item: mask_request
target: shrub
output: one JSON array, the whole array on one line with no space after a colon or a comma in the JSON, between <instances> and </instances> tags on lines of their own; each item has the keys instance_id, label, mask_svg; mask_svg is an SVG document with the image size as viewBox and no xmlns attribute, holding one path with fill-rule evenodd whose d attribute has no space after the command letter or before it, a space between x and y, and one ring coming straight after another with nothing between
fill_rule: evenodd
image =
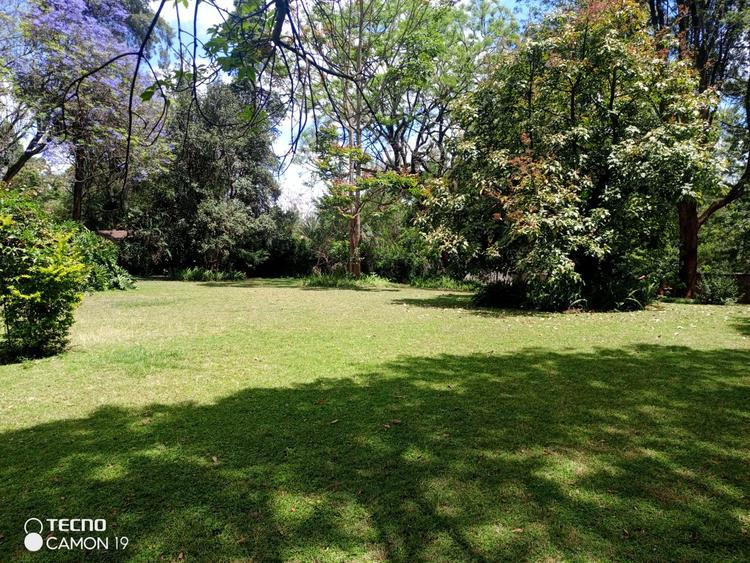
<instances>
[{"instance_id":1,"label":"shrub","mask_svg":"<svg viewBox=\"0 0 750 563\"><path fill-rule=\"evenodd\" d=\"M148 275L156 273L162 273L167 269L175 266L174 261L175 255L185 254L184 248L189 237L184 231L184 225L179 219L175 220L174 216L167 210L158 207L145 212L137 207L130 210L127 220L128 227L132 232L122 243L120 255L122 262L129 271L141 275Z\"/></svg>"},{"instance_id":2,"label":"shrub","mask_svg":"<svg viewBox=\"0 0 750 563\"><path fill-rule=\"evenodd\" d=\"M438 277L419 277L409 280L409 284L414 287L426 289L435 289L459 291L474 291L481 287L481 284L475 281L465 280L457 280L447 276L440 276Z\"/></svg>"},{"instance_id":3,"label":"shrub","mask_svg":"<svg viewBox=\"0 0 750 563\"><path fill-rule=\"evenodd\" d=\"M370 273L361 276L357 281L356 279L358 285L362 287L389 287L393 286L393 282L388 279L378 275L374 273Z\"/></svg>"},{"instance_id":4,"label":"shrub","mask_svg":"<svg viewBox=\"0 0 750 563\"><path fill-rule=\"evenodd\" d=\"M697 292L697 302L705 304L712 304L723 305L735 303L739 295L739 287L733 275L710 273L705 272L701 276Z\"/></svg>"},{"instance_id":5,"label":"shrub","mask_svg":"<svg viewBox=\"0 0 750 563\"><path fill-rule=\"evenodd\" d=\"M83 261L89 268L89 273L86 282L87 291L122 290L135 288L134 280L125 269L118 265L119 248L112 242L81 226L75 225L74 230L73 242L79 247Z\"/></svg>"},{"instance_id":6,"label":"shrub","mask_svg":"<svg viewBox=\"0 0 750 563\"><path fill-rule=\"evenodd\" d=\"M405 227L393 238L389 233L383 236L375 229L371 236L371 242L365 241L364 247L365 255L369 257L368 269L375 271L392 281L413 284L411 280L423 280L433 278L438 279L437 273L441 273L439 257L429 245L422 234L415 227ZM450 279L446 276L439 279ZM405 217L403 221L408 222Z\"/></svg>"},{"instance_id":7,"label":"shrub","mask_svg":"<svg viewBox=\"0 0 750 563\"><path fill-rule=\"evenodd\" d=\"M583 308L591 310L613 310L624 311L641 309L656 299L659 284L645 276L639 278L618 280L613 278L603 281L591 288L582 296L575 291L575 286L565 284L557 285L534 279L523 281L518 278L493 282L481 287L473 296L472 301L475 306L502 308L528 308L549 311L559 311L571 308Z\"/></svg>"},{"instance_id":8,"label":"shrub","mask_svg":"<svg viewBox=\"0 0 750 563\"><path fill-rule=\"evenodd\" d=\"M302 285L308 287L332 288L349 289L357 289L369 287L387 287L393 285L390 281L375 274L367 274L358 279L346 274L317 274L303 278Z\"/></svg>"},{"instance_id":9,"label":"shrub","mask_svg":"<svg viewBox=\"0 0 750 563\"><path fill-rule=\"evenodd\" d=\"M303 278L302 285L306 287L337 288L356 288L357 284L355 279L349 275L333 273L320 273Z\"/></svg>"},{"instance_id":10,"label":"shrub","mask_svg":"<svg viewBox=\"0 0 750 563\"><path fill-rule=\"evenodd\" d=\"M316 261L309 239L302 234L298 214L293 211L285 211L275 208L265 215L271 220L264 223L271 226L265 230L257 229L251 241L251 247L263 249L267 255L267 259L251 268L254 276L270 277L279 276L300 276L310 274Z\"/></svg>"},{"instance_id":11,"label":"shrub","mask_svg":"<svg viewBox=\"0 0 750 563\"><path fill-rule=\"evenodd\" d=\"M263 230L265 224L257 225L246 206L235 200L220 200L206 199L198 205L191 233L195 246L196 255L201 257L202 263L210 271L228 270L236 266L240 259L251 268L267 260L268 254L254 249L250 252L242 243L252 236L256 230Z\"/></svg>"},{"instance_id":12,"label":"shrub","mask_svg":"<svg viewBox=\"0 0 750 563\"><path fill-rule=\"evenodd\" d=\"M239 281L245 279L245 274L241 272L232 270L228 271L216 271L199 267L191 267L177 271L175 278L181 281L213 282L222 281Z\"/></svg>"},{"instance_id":13,"label":"shrub","mask_svg":"<svg viewBox=\"0 0 750 563\"><path fill-rule=\"evenodd\" d=\"M61 351L67 343L68 331L74 320L74 310L81 299L89 269L82 260L78 247L73 241L75 233L66 227L54 224L34 203L15 192L0 193L0 301L5 328L4 347L11 358L46 356Z\"/></svg>"}]
</instances>

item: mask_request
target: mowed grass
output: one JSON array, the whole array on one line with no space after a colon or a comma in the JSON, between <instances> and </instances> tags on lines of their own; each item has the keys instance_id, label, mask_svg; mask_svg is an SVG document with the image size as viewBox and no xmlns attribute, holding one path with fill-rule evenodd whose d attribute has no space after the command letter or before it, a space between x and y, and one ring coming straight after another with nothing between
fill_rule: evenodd
<instances>
[{"instance_id":1,"label":"mowed grass","mask_svg":"<svg viewBox=\"0 0 750 563\"><path fill-rule=\"evenodd\" d=\"M468 309L468 294L400 288L357 290L303 288L288 280L234 283L141 282L137 291L87 295L77 315L70 351L60 357L0 367L0 561L97 558L138 560L450 561L545 560L749 561L750 557L750 308L665 304L642 312L614 314L535 314ZM130 538L125 551L28 553L23 548L23 522L30 517L107 518L109 534Z\"/></svg>"}]
</instances>

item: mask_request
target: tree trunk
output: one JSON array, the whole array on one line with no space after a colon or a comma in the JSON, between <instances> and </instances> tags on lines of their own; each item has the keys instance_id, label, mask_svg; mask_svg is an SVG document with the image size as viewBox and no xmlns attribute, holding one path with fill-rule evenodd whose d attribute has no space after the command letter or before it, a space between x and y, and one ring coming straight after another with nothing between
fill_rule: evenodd
<instances>
[{"instance_id":1,"label":"tree trunk","mask_svg":"<svg viewBox=\"0 0 750 563\"><path fill-rule=\"evenodd\" d=\"M11 181L32 157L40 153L46 147L46 143L41 142L46 132L44 129L39 129L29 141L26 148L16 161L8 167L3 177L3 182L10 183Z\"/></svg>"},{"instance_id":2,"label":"tree trunk","mask_svg":"<svg viewBox=\"0 0 750 563\"><path fill-rule=\"evenodd\" d=\"M9 183L20 171L27 162L31 159L32 155L26 151L20 155L20 156L13 164L9 166L3 178L3 181Z\"/></svg>"},{"instance_id":3,"label":"tree trunk","mask_svg":"<svg viewBox=\"0 0 750 563\"><path fill-rule=\"evenodd\" d=\"M348 268L349 272L354 278L359 279L361 275L361 263L359 249L361 238L361 216L359 202L359 192L357 191L355 197L354 211L352 216L349 220L349 263Z\"/></svg>"},{"instance_id":4,"label":"tree trunk","mask_svg":"<svg viewBox=\"0 0 750 563\"><path fill-rule=\"evenodd\" d=\"M73 196L72 219L76 221L81 221L82 217L82 206L85 189L85 159L80 155L80 151L76 151L75 156L73 188Z\"/></svg>"},{"instance_id":5,"label":"tree trunk","mask_svg":"<svg viewBox=\"0 0 750 563\"><path fill-rule=\"evenodd\" d=\"M683 286L683 296L689 298L695 298L698 272L698 240L699 224L697 206L695 200L678 203L679 233L680 242L679 255L679 279Z\"/></svg>"}]
</instances>

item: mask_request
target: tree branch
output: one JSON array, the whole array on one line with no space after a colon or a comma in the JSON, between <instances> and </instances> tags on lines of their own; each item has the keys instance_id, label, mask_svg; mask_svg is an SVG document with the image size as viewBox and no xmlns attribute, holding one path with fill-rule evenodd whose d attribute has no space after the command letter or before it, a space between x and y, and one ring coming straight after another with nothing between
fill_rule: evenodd
<instances>
[{"instance_id":1,"label":"tree branch","mask_svg":"<svg viewBox=\"0 0 750 563\"><path fill-rule=\"evenodd\" d=\"M699 228L703 226L714 213L738 199L743 195L750 181L750 149L746 157L745 167L743 172L739 179L732 186L727 194L723 197L711 203L708 208L701 213L698 219ZM750 77L746 82L746 86L744 98L744 103L746 126L748 134L748 138L747 143L750 144Z\"/></svg>"}]
</instances>

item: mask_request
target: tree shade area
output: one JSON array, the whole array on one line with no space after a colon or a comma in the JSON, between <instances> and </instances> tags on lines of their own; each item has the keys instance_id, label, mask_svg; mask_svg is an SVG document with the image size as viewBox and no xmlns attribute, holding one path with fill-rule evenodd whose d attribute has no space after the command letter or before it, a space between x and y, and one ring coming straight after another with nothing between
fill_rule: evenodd
<instances>
[{"instance_id":1,"label":"tree shade area","mask_svg":"<svg viewBox=\"0 0 750 563\"><path fill-rule=\"evenodd\" d=\"M595 0L551 1L467 0L3 0L0 4L0 512L0 561L34 559L325 561L512 560L744 561L750 559L748 308L750 292L750 7L745 0Z\"/></svg>"},{"instance_id":2,"label":"tree shade area","mask_svg":"<svg viewBox=\"0 0 750 563\"><path fill-rule=\"evenodd\" d=\"M106 518L114 533L131 540L126 552L108 558L135 560L322 560L682 560L743 561L750 553L748 530L750 378L750 315L746 307L673 304L634 313L556 314L469 308L470 293L391 287L356 290L305 288L293 279L222 283L142 281L136 291L99 293L85 298L73 329L71 353L23 366L0 366L3 410L0 419L1 560L23 557L22 529L25 518L75 515ZM59 560L79 560L80 553L57 553Z\"/></svg>"}]
</instances>

